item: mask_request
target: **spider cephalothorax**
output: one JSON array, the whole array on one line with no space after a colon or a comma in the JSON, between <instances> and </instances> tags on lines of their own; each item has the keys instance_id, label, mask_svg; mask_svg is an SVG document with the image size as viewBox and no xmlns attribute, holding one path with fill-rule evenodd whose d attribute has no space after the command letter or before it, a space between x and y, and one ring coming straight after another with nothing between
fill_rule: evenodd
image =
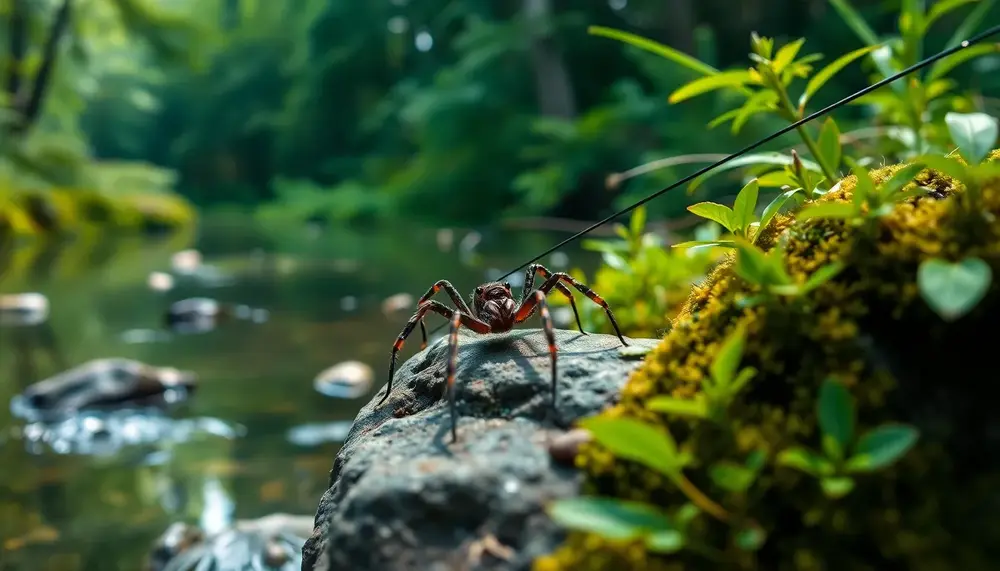
<instances>
[{"instance_id":1,"label":"spider cephalothorax","mask_svg":"<svg viewBox=\"0 0 1000 571\"><path fill-rule=\"evenodd\" d=\"M526 320L539 310L543 323L543 329L549 345L552 372L551 383L553 407L556 401L557 374L555 336L545 297L553 288L568 298L580 332L585 335L569 284L604 309L623 345L627 344L607 303L590 288L565 273L551 272L539 264L532 264L527 268L520 301L514 299L510 283L504 282L491 282L478 286L471 295L472 307L467 304L454 286L446 280L437 281L418 301L416 312L409 320L393 345L386 393L376 406L381 406L390 395L398 353L419 322L422 335L421 350L427 346L427 334L423 319L428 312L434 312L450 319L449 352L446 372L452 425L451 429L453 441L457 440L454 380L457 366L458 332L462 325L479 334L508 332L516 324ZM447 293L457 308L452 309L430 298L441 289ZM546 279L538 289L532 289L536 272Z\"/></svg>"}]
</instances>

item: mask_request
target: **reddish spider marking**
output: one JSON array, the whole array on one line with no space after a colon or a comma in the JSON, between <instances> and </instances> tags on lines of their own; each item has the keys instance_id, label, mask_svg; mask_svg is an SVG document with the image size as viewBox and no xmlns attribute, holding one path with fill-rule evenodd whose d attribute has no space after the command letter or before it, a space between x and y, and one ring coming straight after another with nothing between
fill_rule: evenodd
<instances>
[{"instance_id":1,"label":"reddish spider marking","mask_svg":"<svg viewBox=\"0 0 1000 571\"><path fill-rule=\"evenodd\" d=\"M554 289L568 298L580 332L585 335L570 286L576 289L603 308L623 345L628 346L606 301L587 286L563 272L551 272L539 264L532 264L527 268L520 301L515 301L509 282L490 282L476 287L471 296L472 308L468 305L454 286L446 280L439 280L418 300L417 311L408 321L393 345L386 393L376 406L384 404L391 391L398 353L418 323L422 333L421 350L428 344L424 318L428 312L438 313L450 321L449 347L446 374L450 408L452 440L457 442L457 419L454 387L457 365L459 328L463 326L479 334L508 332L516 325L528 319L538 310L541 317L550 355L552 372L551 384L552 406L556 406L557 370L557 351L553 325L545 297ZM455 305L454 309L430 298L441 290L445 291ZM545 280L537 289L533 289L536 272Z\"/></svg>"}]
</instances>

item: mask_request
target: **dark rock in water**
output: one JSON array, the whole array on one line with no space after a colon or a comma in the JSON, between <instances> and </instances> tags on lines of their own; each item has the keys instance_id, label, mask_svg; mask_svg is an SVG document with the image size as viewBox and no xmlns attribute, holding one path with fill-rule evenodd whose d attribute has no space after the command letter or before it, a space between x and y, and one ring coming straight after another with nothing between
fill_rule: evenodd
<instances>
[{"instance_id":1,"label":"dark rock in water","mask_svg":"<svg viewBox=\"0 0 1000 571\"><path fill-rule=\"evenodd\" d=\"M444 374L447 343L440 340L404 363L397 372L391 397L379 408L374 407L384 394L384 388L361 411L333 465L330 488L320 500L313 533L303 549L303 571L377 571L455 569L529 569L533 558L553 550L565 533L545 516L544 505L554 499L577 495L580 479L576 471L552 460L548 444L581 417L592 415L615 401L631 370L641 362L620 357L621 342L614 336L557 330L559 379L557 407L551 407L549 355L545 338L540 330L517 330L507 334L482 336L464 332L460 338L456 387L459 418L457 443L451 443ZM629 344L652 347L659 341L636 339Z\"/></svg>"},{"instance_id":2,"label":"dark rock in water","mask_svg":"<svg viewBox=\"0 0 1000 571\"><path fill-rule=\"evenodd\" d=\"M239 520L232 526L212 535L207 535L197 527L181 523L174 523L156 542L148 557L147 571L194 571L198 570L231 571L298 571L301 567L301 548L310 531L312 518L285 514L274 514L255 520Z\"/></svg>"},{"instance_id":3,"label":"dark rock in water","mask_svg":"<svg viewBox=\"0 0 1000 571\"><path fill-rule=\"evenodd\" d=\"M267 320L269 316L267 310L251 308L245 305L227 304L221 303L214 299L200 297L181 300L171 305L164 318L165 325L168 329L180 333L203 333L211 331L224 322L235 319L252 321L256 323L261 323Z\"/></svg>"},{"instance_id":4,"label":"dark rock in water","mask_svg":"<svg viewBox=\"0 0 1000 571\"><path fill-rule=\"evenodd\" d=\"M11 408L15 415L30 420L49 420L74 414L82 410L116 408L125 406L163 403L167 404L185 399L196 386L196 377L193 372L164 367L155 367L133 360L113 358L91 361L53 377L31 385L13 399Z\"/></svg>"}]
</instances>

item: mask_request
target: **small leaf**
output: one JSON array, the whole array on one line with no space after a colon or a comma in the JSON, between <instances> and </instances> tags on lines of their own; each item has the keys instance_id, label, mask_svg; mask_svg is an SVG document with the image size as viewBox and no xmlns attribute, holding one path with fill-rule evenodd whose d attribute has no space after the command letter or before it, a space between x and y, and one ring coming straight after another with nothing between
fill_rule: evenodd
<instances>
[{"instance_id":1,"label":"small leaf","mask_svg":"<svg viewBox=\"0 0 1000 571\"><path fill-rule=\"evenodd\" d=\"M731 70L696 79L684 85L669 95L668 102L674 104L681 102L690 98L723 88L744 88L746 84L750 83L751 78L749 72L745 70Z\"/></svg>"},{"instance_id":2,"label":"small leaf","mask_svg":"<svg viewBox=\"0 0 1000 571\"><path fill-rule=\"evenodd\" d=\"M739 530L734 539L735 544L742 550L753 552L758 551L763 545L766 540L766 534L763 529L756 525L753 525Z\"/></svg>"},{"instance_id":3,"label":"small leaf","mask_svg":"<svg viewBox=\"0 0 1000 571\"><path fill-rule=\"evenodd\" d=\"M855 60L871 52L880 46L874 45L870 45L855 50L844 55L830 63L817 73L811 78L799 100L799 106L801 110L821 87L832 78L841 70Z\"/></svg>"},{"instance_id":4,"label":"small leaf","mask_svg":"<svg viewBox=\"0 0 1000 571\"><path fill-rule=\"evenodd\" d=\"M649 410L669 414L698 418L708 418L708 410L704 398L690 399L680 399L668 396L659 396L651 399L647 402L646 406Z\"/></svg>"},{"instance_id":5,"label":"small leaf","mask_svg":"<svg viewBox=\"0 0 1000 571\"><path fill-rule=\"evenodd\" d=\"M765 208L762 214L758 231L754 236L754 243L758 236L765 230L787 201L797 193L801 192L803 189L794 189L782 193L773 199Z\"/></svg>"},{"instance_id":6,"label":"small leaf","mask_svg":"<svg viewBox=\"0 0 1000 571\"><path fill-rule=\"evenodd\" d=\"M594 439L616 456L642 464L668 476L676 476L684 466L686 460L678 452L674 439L666 430L638 421L626 418L609 418L601 416L593 416L580 421L580 426L590 431Z\"/></svg>"},{"instance_id":7,"label":"small leaf","mask_svg":"<svg viewBox=\"0 0 1000 571\"><path fill-rule=\"evenodd\" d=\"M852 491L855 485L854 479L848 477L830 477L821 479L821 487L825 495L832 499L838 499L846 495Z\"/></svg>"},{"instance_id":8,"label":"small leaf","mask_svg":"<svg viewBox=\"0 0 1000 571\"><path fill-rule=\"evenodd\" d=\"M685 544L685 539L683 534L677 530L659 530L648 535L645 541L645 545L648 550L654 553L665 554L675 553L681 550Z\"/></svg>"},{"instance_id":9,"label":"small leaf","mask_svg":"<svg viewBox=\"0 0 1000 571\"><path fill-rule=\"evenodd\" d=\"M751 452L748 456L745 464L747 468L755 472L761 471L766 461L767 457L766 453L762 450L758 449Z\"/></svg>"},{"instance_id":10,"label":"small leaf","mask_svg":"<svg viewBox=\"0 0 1000 571\"><path fill-rule=\"evenodd\" d=\"M592 533L608 539L627 540L641 536L650 531L670 529L672 525L670 519L656 508L644 503L597 497L579 497L557 500L548 506L547 512L554 521L567 528Z\"/></svg>"},{"instance_id":11,"label":"small leaf","mask_svg":"<svg viewBox=\"0 0 1000 571\"><path fill-rule=\"evenodd\" d=\"M935 21L950 12L966 4L975 3L980 0L941 0L931 5L924 19L922 33L926 31Z\"/></svg>"},{"instance_id":12,"label":"small leaf","mask_svg":"<svg viewBox=\"0 0 1000 571\"><path fill-rule=\"evenodd\" d=\"M871 53L871 58L877 68L884 78L890 77L898 71L893 61L893 53L892 48L888 45L883 45ZM894 81L889 84L892 90L901 95L905 95L906 85L905 81Z\"/></svg>"},{"instance_id":13,"label":"small leaf","mask_svg":"<svg viewBox=\"0 0 1000 571\"><path fill-rule=\"evenodd\" d=\"M938 259L930 259L923 262L918 269L918 286L923 297L930 307L946 321L953 321L971 311L988 292L992 279L992 271L989 265L981 259L972 257L957 263L951 263Z\"/></svg>"},{"instance_id":14,"label":"small leaf","mask_svg":"<svg viewBox=\"0 0 1000 571\"><path fill-rule=\"evenodd\" d=\"M804 283L801 287L802 293L807 293L827 282L838 274L844 269L844 265L839 262L832 262L817 269Z\"/></svg>"},{"instance_id":15,"label":"small leaf","mask_svg":"<svg viewBox=\"0 0 1000 571\"><path fill-rule=\"evenodd\" d=\"M998 134L998 120L984 113L971 113L963 114L950 112L945 115L945 121L952 139L959 149L963 157L972 166L980 164L989 154L997 140Z\"/></svg>"},{"instance_id":16,"label":"small leaf","mask_svg":"<svg viewBox=\"0 0 1000 571\"><path fill-rule=\"evenodd\" d=\"M833 474L834 470L834 466L830 461L808 449L801 447L794 447L784 450L778 454L776 461L778 465L789 467L817 477Z\"/></svg>"},{"instance_id":17,"label":"small leaf","mask_svg":"<svg viewBox=\"0 0 1000 571\"><path fill-rule=\"evenodd\" d=\"M759 90L746 100L743 106L737 109L732 123L731 130L732 134L737 134L750 118L759 113L775 109L778 100L778 96L775 92L768 90Z\"/></svg>"},{"instance_id":18,"label":"small leaf","mask_svg":"<svg viewBox=\"0 0 1000 571\"><path fill-rule=\"evenodd\" d=\"M785 155L775 152L769 152L765 153L757 153L744 155L727 162L717 168L707 172L694 179L690 184L687 192L692 193L711 176L733 169L753 165L772 165L787 166L792 164L793 160L791 156ZM802 160L802 164L804 168L817 172L821 172L820 168L814 161Z\"/></svg>"},{"instance_id":19,"label":"small leaf","mask_svg":"<svg viewBox=\"0 0 1000 571\"><path fill-rule=\"evenodd\" d=\"M861 165L849 160L849 163L856 178L856 183L853 192L853 201L855 208L860 210L860 206L871 200L871 197L875 197L875 184L868 171Z\"/></svg>"},{"instance_id":20,"label":"small leaf","mask_svg":"<svg viewBox=\"0 0 1000 571\"><path fill-rule=\"evenodd\" d=\"M804 37L792 42L781 47L777 52L772 61L772 66L775 73L780 74L783 69L793 62L805 41Z\"/></svg>"},{"instance_id":21,"label":"small leaf","mask_svg":"<svg viewBox=\"0 0 1000 571\"><path fill-rule=\"evenodd\" d=\"M734 109L721 114L710 121L707 125L708 129L713 129L726 122L734 119L741 114L743 107Z\"/></svg>"},{"instance_id":22,"label":"small leaf","mask_svg":"<svg viewBox=\"0 0 1000 571\"><path fill-rule=\"evenodd\" d=\"M759 192L759 187L757 179L755 178L749 181L741 190L737 196L732 211L732 222L735 230L745 231L748 226L754 219L755 210Z\"/></svg>"},{"instance_id":23,"label":"small leaf","mask_svg":"<svg viewBox=\"0 0 1000 571\"><path fill-rule=\"evenodd\" d=\"M720 224L731 232L735 231L733 211L728 206L710 202L701 202L688 207L687 210L698 216L711 220Z\"/></svg>"},{"instance_id":24,"label":"small leaf","mask_svg":"<svg viewBox=\"0 0 1000 571\"><path fill-rule=\"evenodd\" d=\"M840 219L849 219L855 216L856 212L854 206L846 203L829 202L813 203L805 207L799 212L795 216L797 220L807 220L813 218Z\"/></svg>"},{"instance_id":25,"label":"small leaf","mask_svg":"<svg viewBox=\"0 0 1000 571\"><path fill-rule=\"evenodd\" d=\"M968 168L955 159L941 156L931 155L924 155L914 160L923 164L929 168L944 174L958 182L963 182L969 178L968 173Z\"/></svg>"},{"instance_id":26,"label":"small leaf","mask_svg":"<svg viewBox=\"0 0 1000 571\"><path fill-rule=\"evenodd\" d=\"M599 26L591 26L587 29L589 34L617 40L649 52L654 53L690 69L703 75L715 75L720 71L680 51L646 38L633 34L615 29Z\"/></svg>"},{"instance_id":27,"label":"small leaf","mask_svg":"<svg viewBox=\"0 0 1000 571\"><path fill-rule=\"evenodd\" d=\"M728 491L739 493L745 492L753 482L756 476L755 472L743 466L727 461L721 461L709 467L709 476L717 486Z\"/></svg>"},{"instance_id":28,"label":"small leaf","mask_svg":"<svg viewBox=\"0 0 1000 571\"><path fill-rule=\"evenodd\" d=\"M745 343L745 330L738 325L734 330L725 340L715 356L710 366L710 373L712 378L718 385L723 386L730 384L735 378L744 349Z\"/></svg>"},{"instance_id":29,"label":"small leaf","mask_svg":"<svg viewBox=\"0 0 1000 571\"><path fill-rule=\"evenodd\" d=\"M625 258L616 253L608 252L604 252L602 255L602 259L604 264L616 270L626 273L631 273L631 267Z\"/></svg>"},{"instance_id":30,"label":"small leaf","mask_svg":"<svg viewBox=\"0 0 1000 571\"><path fill-rule=\"evenodd\" d=\"M919 435L918 429L908 425L895 424L890 423L879 426L863 435L859 440L855 452L855 456L848 461L847 467L849 471L873 471L890 465L906 454L917 442Z\"/></svg>"},{"instance_id":31,"label":"small leaf","mask_svg":"<svg viewBox=\"0 0 1000 571\"><path fill-rule=\"evenodd\" d=\"M751 284L761 286L769 284L771 280L769 279L773 273L771 267L771 262L763 252L755 246L738 242L736 242L738 253L736 263L734 267L735 272L742 278Z\"/></svg>"},{"instance_id":32,"label":"small leaf","mask_svg":"<svg viewBox=\"0 0 1000 571\"><path fill-rule=\"evenodd\" d=\"M879 192L882 197L887 198L899 191L908 184L921 172L927 168L921 163L912 163L900 169L887 181L879 187Z\"/></svg>"},{"instance_id":33,"label":"small leaf","mask_svg":"<svg viewBox=\"0 0 1000 571\"><path fill-rule=\"evenodd\" d=\"M718 247L735 248L735 242L729 240L727 241L692 241L684 242L672 245L672 247L688 249L689 251Z\"/></svg>"},{"instance_id":34,"label":"small leaf","mask_svg":"<svg viewBox=\"0 0 1000 571\"><path fill-rule=\"evenodd\" d=\"M852 442L854 429L854 404L850 393L842 383L828 378L821 384L818 405L818 423L823 434L831 439L836 448L827 452L834 452L834 458L839 459Z\"/></svg>"},{"instance_id":35,"label":"small leaf","mask_svg":"<svg viewBox=\"0 0 1000 571\"><path fill-rule=\"evenodd\" d=\"M832 169L837 169L841 163L842 155L842 146L840 142L840 132L836 123L832 118L827 118L820 131L817 143L821 155L824 162Z\"/></svg>"},{"instance_id":36,"label":"small leaf","mask_svg":"<svg viewBox=\"0 0 1000 571\"><path fill-rule=\"evenodd\" d=\"M758 175L758 184L763 188L780 188L784 186L795 186L796 183L791 174L783 170L777 170Z\"/></svg>"},{"instance_id":37,"label":"small leaf","mask_svg":"<svg viewBox=\"0 0 1000 571\"><path fill-rule=\"evenodd\" d=\"M641 236L645 228L647 211L645 206L639 206L633 212L630 221L630 230L633 237Z\"/></svg>"}]
</instances>

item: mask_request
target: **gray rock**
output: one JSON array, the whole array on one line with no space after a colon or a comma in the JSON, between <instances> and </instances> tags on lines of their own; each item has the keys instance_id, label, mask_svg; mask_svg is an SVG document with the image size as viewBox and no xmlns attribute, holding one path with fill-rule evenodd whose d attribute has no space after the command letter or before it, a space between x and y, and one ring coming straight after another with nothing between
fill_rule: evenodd
<instances>
[{"instance_id":1,"label":"gray rock","mask_svg":"<svg viewBox=\"0 0 1000 571\"><path fill-rule=\"evenodd\" d=\"M460 339L457 380L458 442L452 444L444 374L447 343L443 338L401 365L396 373L392 395L378 409L385 387L361 410L334 464L329 488L320 500L312 536L303 548L303 571L322 571L496 569L527 570L535 557L550 551L563 539L563 532L544 515L544 505L552 500L577 494L581 479L574 469L558 465L550 456L546 445L580 417L592 415L615 401L629 374L642 360L620 356L621 342L614 336L558 330L558 395L555 411L551 405L549 360L546 340L539 329L484 336L464 332ZM629 340L631 346L652 347L658 340Z\"/></svg>"}]
</instances>

